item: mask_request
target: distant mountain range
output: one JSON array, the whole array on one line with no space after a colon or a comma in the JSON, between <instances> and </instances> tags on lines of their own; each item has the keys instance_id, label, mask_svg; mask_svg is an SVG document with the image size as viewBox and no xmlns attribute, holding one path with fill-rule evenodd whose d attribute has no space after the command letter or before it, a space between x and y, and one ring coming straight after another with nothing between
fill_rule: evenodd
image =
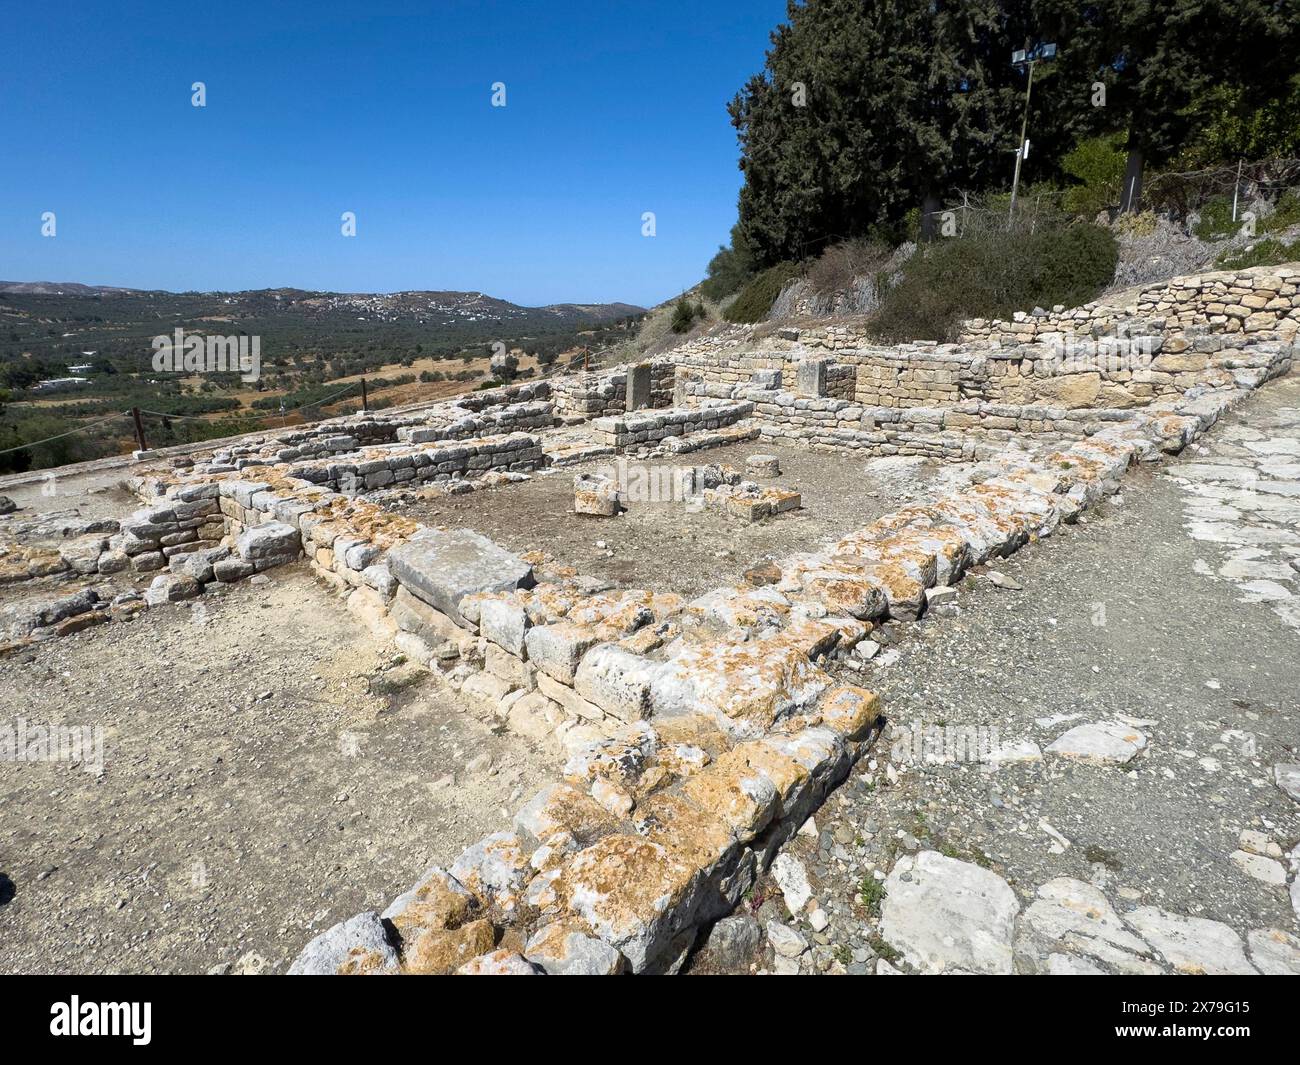
<instances>
[{"instance_id":1,"label":"distant mountain range","mask_svg":"<svg viewBox=\"0 0 1300 1065\"><path fill-rule=\"evenodd\" d=\"M54 296L155 302L174 297L192 303L205 303L231 316L287 313L300 318L331 318L346 313L361 321L430 323L457 319L470 322L552 319L558 323L599 324L645 313L645 308L625 303L569 303L525 307L478 292L442 291L406 291L391 293L337 293L286 288L251 290L172 293L164 290L146 290L65 282L20 282L0 281L0 294L15 296Z\"/></svg>"}]
</instances>

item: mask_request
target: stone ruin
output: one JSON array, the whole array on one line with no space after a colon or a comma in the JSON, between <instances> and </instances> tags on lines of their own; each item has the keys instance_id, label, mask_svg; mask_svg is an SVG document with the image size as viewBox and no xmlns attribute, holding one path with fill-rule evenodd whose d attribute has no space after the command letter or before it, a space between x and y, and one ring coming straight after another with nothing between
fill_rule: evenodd
<instances>
[{"instance_id":1,"label":"stone ruin","mask_svg":"<svg viewBox=\"0 0 1300 1065\"><path fill-rule=\"evenodd\" d=\"M879 734L881 702L870 690L837 681L829 666L861 667L859 648L883 619L913 620L942 602L966 571L1046 536L1116 490L1129 467L1180 451L1253 390L1291 367L1300 315L1300 267L1280 267L1175 281L1143 292L1129 309L1095 306L998 323L972 323L963 343L873 347L846 325L783 331L726 330L637 367L513 385L423 407L341 418L279 434L263 434L145 468L129 480L142 508L118 521L0 518L0 579L10 600L0 611L2 653L114 620L300 561L378 635L519 734L565 751L563 774L520 807L511 822L398 894L384 912L358 914L305 945L293 973L566 973L675 972L704 928L729 911ZM767 441L855 457L909 455L981 465L971 485L908 505L824 545L793 545L787 557L751 568L748 582L689 599L596 581L537 552L514 554L474 530L428 528L384 505L394 492L501 490L539 470L604 458L668 456L754 441L745 472L716 465L691 487L738 520L781 521L799 494L761 482L779 474L779 458L760 453ZM575 510L603 517L626 503L611 478L581 474L575 484ZM110 594L115 573L156 573L145 593Z\"/></svg>"}]
</instances>

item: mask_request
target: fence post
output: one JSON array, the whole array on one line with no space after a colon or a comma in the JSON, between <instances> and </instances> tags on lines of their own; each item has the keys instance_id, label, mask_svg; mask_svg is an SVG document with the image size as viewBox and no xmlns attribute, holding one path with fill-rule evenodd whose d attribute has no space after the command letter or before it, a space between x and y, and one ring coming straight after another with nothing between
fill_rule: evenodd
<instances>
[{"instance_id":1,"label":"fence post","mask_svg":"<svg viewBox=\"0 0 1300 1065\"><path fill-rule=\"evenodd\" d=\"M148 447L142 422L141 413L138 407L133 407L130 412L134 422L134 427L139 451L147 451Z\"/></svg>"},{"instance_id":2,"label":"fence post","mask_svg":"<svg viewBox=\"0 0 1300 1065\"><path fill-rule=\"evenodd\" d=\"M368 411L368 400L366 379L363 375L361 379L361 389L362 409L363 413Z\"/></svg>"}]
</instances>

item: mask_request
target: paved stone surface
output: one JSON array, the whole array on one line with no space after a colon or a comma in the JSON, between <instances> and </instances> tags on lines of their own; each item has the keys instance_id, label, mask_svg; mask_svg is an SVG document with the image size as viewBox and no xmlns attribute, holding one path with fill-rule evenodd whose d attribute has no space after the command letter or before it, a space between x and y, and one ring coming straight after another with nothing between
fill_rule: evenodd
<instances>
[{"instance_id":1,"label":"paved stone surface","mask_svg":"<svg viewBox=\"0 0 1300 1065\"><path fill-rule=\"evenodd\" d=\"M1184 512L1189 535L1204 543L1206 557L1198 560L1198 573L1213 574L1235 585L1243 601L1267 603L1289 627L1300 630L1300 572L1294 567L1300 559L1300 395L1292 378L1262 400L1270 409L1225 427L1191 448L1199 461L1184 463L1169 472L1186 494ZM1272 402L1280 391L1283 402Z\"/></svg>"},{"instance_id":2,"label":"paved stone surface","mask_svg":"<svg viewBox=\"0 0 1300 1065\"><path fill-rule=\"evenodd\" d=\"M930 850L915 857L904 857L896 863L886 882L882 926L884 937L920 972L942 973L954 970L993 974L1011 974L1014 921L1020 908L1017 898L1004 879L974 864L956 860Z\"/></svg>"}]
</instances>

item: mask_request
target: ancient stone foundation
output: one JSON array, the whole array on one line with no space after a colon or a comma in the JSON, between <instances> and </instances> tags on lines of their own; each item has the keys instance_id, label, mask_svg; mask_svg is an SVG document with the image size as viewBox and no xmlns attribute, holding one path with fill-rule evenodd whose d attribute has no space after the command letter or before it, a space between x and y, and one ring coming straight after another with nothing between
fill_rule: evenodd
<instances>
[{"instance_id":1,"label":"ancient stone foundation","mask_svg":"<svg viewBox=\"0 0 1300 1065\"><path fill-rule=\"evenodd\" d=\"M358 914L308 943L291 971L307 973L596 973L676 971L705 926L728 912L870 745L880 726L880 702L871 691L836 680L829 667L865 659L855 651L881 621L918 619L970 570L1050 534L1117 489L1128 468L1181 450L1254 389L1291 366L1300 269L1279 267L1249 283L1271 327L1216 309L1246 281L1176 282L1144 302L1166 319L1144 321L1130 364L1068 371L1039 340L1008 348L987 337L960 345L869 349L833 328L741 341L733 331L671 354L646 370L568 377L407 412L338 420L149 470L131 483L146 507L110 528L78 530L65 554L7 546L0 579L14 583L95 577L128 567L160 574L142 601L106 599L90 581L26 603L8 622L8 649L180 598L300 560L382 638L519 734L564 753L563 773L523 804L510 822L401 891L383 912ZM429 529L384 507L390 493L469 491L593 456L667 454L757 438L857 456L912 454L982 465L971 484L901 508L826 545L792 544L788 555L753 568L750 581L690 598L597 582L538 553L515 554L470 529ZM737 470L701 486L704 500L741 521L779 521L801 501L793 489L744 482ZM1082 354L1117 322L1088 309L1055 322ZM608 485L584 475L575 486L576 509L609 507ZM754 456L755 476L775 476L771 456Z\"/></svg>"}]
</instances>

